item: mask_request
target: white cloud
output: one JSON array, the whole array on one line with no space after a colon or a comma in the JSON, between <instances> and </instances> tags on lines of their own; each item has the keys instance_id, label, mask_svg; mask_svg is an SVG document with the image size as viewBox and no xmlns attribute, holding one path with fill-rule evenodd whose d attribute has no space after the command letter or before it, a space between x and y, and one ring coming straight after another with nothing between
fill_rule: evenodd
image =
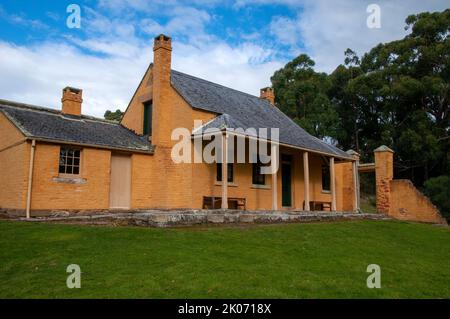
<instances>
[{"instance_id":1,"label":"white cloud","mask_svg":"<svg viewBox=\"0 0 450 319\"><path fill-rule=\"evenodd\" d=\"M83 89L83 113L102 117L106 109L125 109L133 93L148 65L153 59L151 37L144 39L136 37L136 28L153 36L163 31L173 36L173 68L197 76L258 96L260 88L270 84L270 75L283 64L273 59L273 51L247 40L237 46L232 46L205 31L205 27L213 18L207 11L185 6L173 7L168 14L166 23L160 24L150 18L143 21L144 29L133 16L127 14L108 17L100 12L85 6L80 37L66 36L64 42L54 43L37 43L32 46L19 46L0 41L0 75L0 98L7 99L60 109L61 88L69 85ZM119 7L137 9L150 3L138 0L125 3L119 0L113 0ZM209 5L215 1L206 1ZM168 0L166 4L174 1Z\"/></svg>"},{"instance_id":2,"label":"white cloud","mask_svg":"<svg viewBox=\"0 0 450 319\"><path fill-rule=\"evenodd\" d=\"M118 14L122 13L127 10L130 11L136 11L150 13L154 13L159 15L163 15L170 14L173 8L187 6L210 7L223 2L222 0L188 0L190 1L182 0L112 0L99 0L99 7L105 9L109 10L111 12Z\"/></svg>"},{"instance_id":3,"label":"white cloud","mask_svg":"<svg viewBox=\"0 0 450 319\"><path fill-rule=\"evenodd\" d=\"M125 109L148 64L152 61L152 43L150 35L147 39L138 38L136 34L142 27L132 14L115 15L108 17L86 7L85 15L82 22L85 37L69 37L58 43L36 43L31 46L18 46L0 40L0 98L57 108L60 108L61 89L68 85L82 88L84 96L83 113L102 117L105 110L118 108ZM294 18L277 16L267 28L279 43L289 44L295 54L305 51L316 61L318 70L331 71L343 61L343 53L347 46L362 54L378 43L401 38L405 35L404 20L408 14L424 11L444 9L445 5L433 0L426 3L411 0L407 5L400 1L378 1L381 7L382 29L371 30L366 27L366 2L354 0L343 1L309 0L302 1L300 9L298 1L278 0L294 9ZM149 17L143 23L146 27L145 31L152 36L161 32L166 32L173 36L173 68L218 83L255 95L259 95L259 89L270 84L270 76L285 63L278 58L280 52L267 47L272 41L254 34L239 37L240 44L233 46L207 32L206 26L215 18L205 10L181 5L166 12L166 23L159 23ZM128 9L137 10L143 5L148 10L154 9L149 5L179 3L175 0L135 1L110 0L103 5L116 3ZM239 0L238 6L244 6L250 2L264 5L274 1L258 0ZM210 0L207 4L213 4L216 0ZM258 43L265 40L265 44Z\"/></svg>"},{"instance_id":4,"label":"white cloud","mask_svg":"<svg viewBox=\"0 0 450 319\"><path fill-rule=\"evenodd\" d=\"M285 5L293 7L298 7L302 5L302 1L298 0L235 0L234 4L234 8L239 9L239 8L251 5L275 5L273 4Z\"/></svg>"},{"instance_id":5,"label":"white cloud","mask_svg":"<svg viewBox=\"0 0 450 319\"><path fill-rule=\"evenodd\" d=\"M272 20L269 26L270 33L274 36L277 41L281 43L290 45L294 47L297 47L299 41L298 30L298 24L296 20L285 17L279 16L275 16Z\"/></svg>"},{"instance_id":6,"label":"white cloud","mask_svg":"<svg viewBox=\"0 0 450 319\"><path fill-rule=\"evenodd\" d=\"M280 41L290 44L296 55L302 51L310 55L316 63L317 69L321 71L332 72L344 59L344 52L346 48L350 48L362 55L381 42L387 42L402 38L408 33L404 29L404 20L408 15L425 11L438 11L443 10L449 6L445 1L431 0L427 1L413 0L407 2L399 0L379 0L375 2L381 9L381 29L369 29L365 23L369 15L366 11L368 5L374 2L373 0L348 0L344 1L312 0L297 1L281 0L275 2L291 5L293 9L301 5L296 19L283 18L279 17L274 18L270 28L275 35L278 31ZM266 0L242 0L241 5L252 3L266 4ZM298 43L303 43L303 49L299 49Z\"/></svg>"},{"instance_id":7,"label":"white cloud","mask_svg":"<svg viewBox=\"0 0 450 319\"><path fill-rule=\"evenodd\" d=\"M0 18L11 24L19 25L21 26L39 30L43 31L47 31L50 29L49 26L40 20L36 19L32 19L28 18L25 14L22 13L18 14L12 14L8 13L0 4Z\"/></svg>"},{"instance_id":8,"label":"white cloud","mask_svg":"<svg viewBox=\"0 0 450 319\"><path fill-rule=\"evenodd\" d=\"M102 116L105 110L118 107L124 109L149 62L151 49L145 50L132 59L118 57L100 58L83 54L74 47L66 44L52 44L46 43L31 47L15 46L5 42L0 42L0 72L2 76L0 80L0 98L45 106L60 109L61 89L68 85L83 88L83 113Z\"/></svg>"},{"instance_id":9,"label":"white cloud","mask_svg":"<svg viewBox=\"0 0 450 319\"><path fill-rule=\"evenodd\" d=\"M121 40L114 41L108 40L104 40L100 38L93 39L81 40L77 38L68 37L68 39L79 47L87 49L93 52L100 53L112 56L128 58L133 58L137 55L142 48L129 42Z\"/></svg>"},{"instance_id":10,"label":"white cloud","mask_svg":"<svg viewBox=\"0 0 450 319\"><path fill-rule=\"evenodd\" d=\"M102 117L106 109L125 109L133 93L148 65L152 60L152 45L131 47L127 55L113 54L115 50L120 53L121 43L110 43L111 47L101 43L87 41L77 44L87 46L98 51L104 51L112 54L105 57L98 57L86 54L70 44L55 44L45 43L31 47L17 46L4 42L0 42L0 75L0 98L60 109L61 89L68 85L83 89L83 113ZM173 68L197 76L252 94L259 95L259 88L269 85L270 75L283 64L268 60L272 52L252 44L244 44L238 47L232 47L223 42L207 43L199 47L174 41L173 56Z\"/></svg>"},{"instance_id":11,"label":"white cloud","mask_svg":"<svg viewBox=\"0 0 450 319\"><path fill-rule=\"evenodd\" d=\"M249 43L245 43L237 47L232 47L226 43L220 42L221 43L207 44L200 47L175 43L173 53L174 53L173 68L186 73L196 76L239 90L255 95L259 95L259 89L270 85L270 77L277 69L281 68L283 64L279 61L271 59L273 52L257 45Z\"/></svg>"},{"instance_id":12,"label":"white cloud","mask_svg":"<svg viewBox=\"0 0 450 319\"><path fill-rule=\"evenodd\" d=\"M170 18L167 23L163 25L150 18L144 19L141 25L144 32L151 35L156 35L162 33L168 34L174 37L179 36L187 38L189 42L193 43L194 42L210 40L212 37L205 32L205 25L213 18L205 11L190 7L175 7L170 14Z\"/></svg>"}]
</instances>

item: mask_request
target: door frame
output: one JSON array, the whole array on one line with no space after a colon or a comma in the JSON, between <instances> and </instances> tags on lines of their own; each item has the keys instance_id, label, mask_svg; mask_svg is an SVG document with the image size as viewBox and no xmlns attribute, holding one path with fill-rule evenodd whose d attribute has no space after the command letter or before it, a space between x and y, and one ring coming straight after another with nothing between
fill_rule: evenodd
<instances>
[{"instance_id":1,"label":"door frame","mask_svg":"<svg viewBox=\"0 0 450 319\"><path fill-rule=\"evenodd\" d=\"M294 207L293 202L293 155L291 154L281 154L281 204L282 208L287 209L289 209ZM290 183L289 188L290 192L289 197L290 195L290 205L286 207L283 203L283 195L285 191L284 187L283 186L283 178L284 174L283 165L289 165L290 177Z\"/></svg>"},{"instance_id":2,"label":"door frame","mask_svg":"<svg viewBox=\"0 0 450 319\"><path fill-rule=\"evenodd\" d=\"M109 176L110 178L109 182L108 205L109 209L118 210L127 210L131 209L131 205L132 185L132 158L131 154L119 152L113 152L115 153L111 153L110 168L110 172ZM129 202L127 207L113 207L111 204L111 181L113 168L112 165L113 157L121 157L128 158L129 164Z\"/></svg>"}]
</instances>

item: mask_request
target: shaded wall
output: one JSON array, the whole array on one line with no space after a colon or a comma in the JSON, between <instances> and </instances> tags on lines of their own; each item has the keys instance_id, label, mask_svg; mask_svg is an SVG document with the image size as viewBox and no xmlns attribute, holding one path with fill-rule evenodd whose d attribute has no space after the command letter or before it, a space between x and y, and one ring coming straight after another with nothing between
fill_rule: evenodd
<instances>
[{"instance_id":1,"label":"shaded wall","mask_svg":"<svg viewBox=\"0 0 450 319\"><path fill-rule=\"evenodd\" d=\"M23 134L0 112L0 208L15 209L25 209L26 196L28 175L29 153L30 144L26 142Z\"/></svg>"}]
</instances>

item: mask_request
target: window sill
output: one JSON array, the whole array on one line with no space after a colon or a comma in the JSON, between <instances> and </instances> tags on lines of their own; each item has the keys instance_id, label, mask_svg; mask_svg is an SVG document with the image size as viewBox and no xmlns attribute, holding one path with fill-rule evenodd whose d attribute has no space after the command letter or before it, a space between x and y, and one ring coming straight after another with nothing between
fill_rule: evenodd
<instances>
[{"instance_id":1,"label":"window sill","mask_svg":"<svg viewBox=\"0 0 450 319\"><path fill-rule=\"evenodd\" d=\"M57 176L59 177L54 177L53 176L52 181L57 183L76 184L84 184L88 181L84 178L78 177L67 177Z\"/></svg>"},{"instance_id":2,"label":"window sill","mask_svg":"<svg viewBox=\"0 0 450 319\"><path fill-rule=\"evenodd\" d=\"M266 185L252 184L251 187L253 189L263 189L270 190L271 188L271 186L270 185Z\"/></svg>"},{"instance_id":3,"label":"window sill","mask_svg":"<svg viewBox=\"0 0 450 319\"><path fill-rule=\"evenodd\" d=\"M237 184L233 182L228 182L227 185L229 187L238 187L238 184ZM214 185L217 186L222 186L222 182L220 182L216 181Z\"/></svg>"},{"instance_id":4,"label":"window sill","mask_svg":"<svg viewBox=\"0 0 450 319\"><path fill-rule=\"evenodd\" d=\"M329 190L322 190L321 192L324 194L331 194L331 191Z\"/></svg>"}]
</instances>

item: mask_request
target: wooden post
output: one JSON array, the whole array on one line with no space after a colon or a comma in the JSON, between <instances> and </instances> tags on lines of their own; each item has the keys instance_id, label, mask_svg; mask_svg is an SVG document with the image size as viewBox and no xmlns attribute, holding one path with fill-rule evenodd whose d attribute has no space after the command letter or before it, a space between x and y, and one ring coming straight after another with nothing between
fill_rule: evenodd
<instances>
[{"instance_id":1,"label":"wooden post","mask_svg":"<svg viewBox=\"0 0 450 319\"><path fill-rule=\"evenodd\" d=\"M359 211L359 195L358 176L358 165L356 160L352 162L353 174L353 181L354 193L354 197L353 210L355 211Z\"/></svg>"},{"instance_id":2,"label":"wooden post","mask_svg":"<svg viewBox=\"0 0 450 319\"><path fill-rule=\"evenodd\" d=\"M278 211L278 205L277 184L277 171L279 170L274 170L271 175L272 183L272 210L276 211L277 209ZM277 145L273 142L271 145L271 164L273 168L274 168L278 167L277 163L278 159Z\"/></svg>"},{"instance_id":3,"label":"wooden post","mask_svg":"<svg viewBox=\"0 0 450 319\"><path fill-rule=\"evenodd\" d=\"M32 188L33 173L34 167L34 156L35 152L36 142L35 140L32 140L30 153L29 170L28 183L27 192L26 213L26 218L29 219L30 217L31 204Z\"/></svg>"},{"instance_id":4,"label":"wooden post","mask_svg":"<svg viewBox=\"0 0 450 319\"><path fill-rule=\"evenodd\" d=\"M222 201L221 208L224 209L228 209L228 198L227 193L228 187L227 182L228 184L228 168L227 170L228 164L228 136L226 131L225 131L222 136Z\"/></svg>"},{"instance_id":5,"label":"wooden post","mask_svg":"<svg viewBox=\"0 0 450 319\"><path fill-rule=\"evenodd\" d=\"M309 186L309 163L308 152L304 152L303 154L303 158L304 178L304 199L305 203L304 208L305 211L310 211L310 207Z\"/></svg>"},{"instance_id":6,"label":"wooden post","mask_svg":"<svg viewBox=\"0 0 450 319\"><path fill-rule=\"evenodd\" d=\"M359 166L360 162L359 161L359 155L358 158L355 164L356 166L356 180L357 188L356 186L357 198L357 210L360 211L360 197L361 199L360 190L360 183Z\"/></svg>"},{"instance_id":7,"label":"wooden post","mask_svg":"<svg viewBox=\"0 0 450 319\"><path fill-rule=\"evenodd\" d=\"M331 209L332 211L336 211L336 196L335 177L335 172L334 161L334 157L331 157L330 160L330 184L332 199Z\"/></svg>"}]
</instances>

